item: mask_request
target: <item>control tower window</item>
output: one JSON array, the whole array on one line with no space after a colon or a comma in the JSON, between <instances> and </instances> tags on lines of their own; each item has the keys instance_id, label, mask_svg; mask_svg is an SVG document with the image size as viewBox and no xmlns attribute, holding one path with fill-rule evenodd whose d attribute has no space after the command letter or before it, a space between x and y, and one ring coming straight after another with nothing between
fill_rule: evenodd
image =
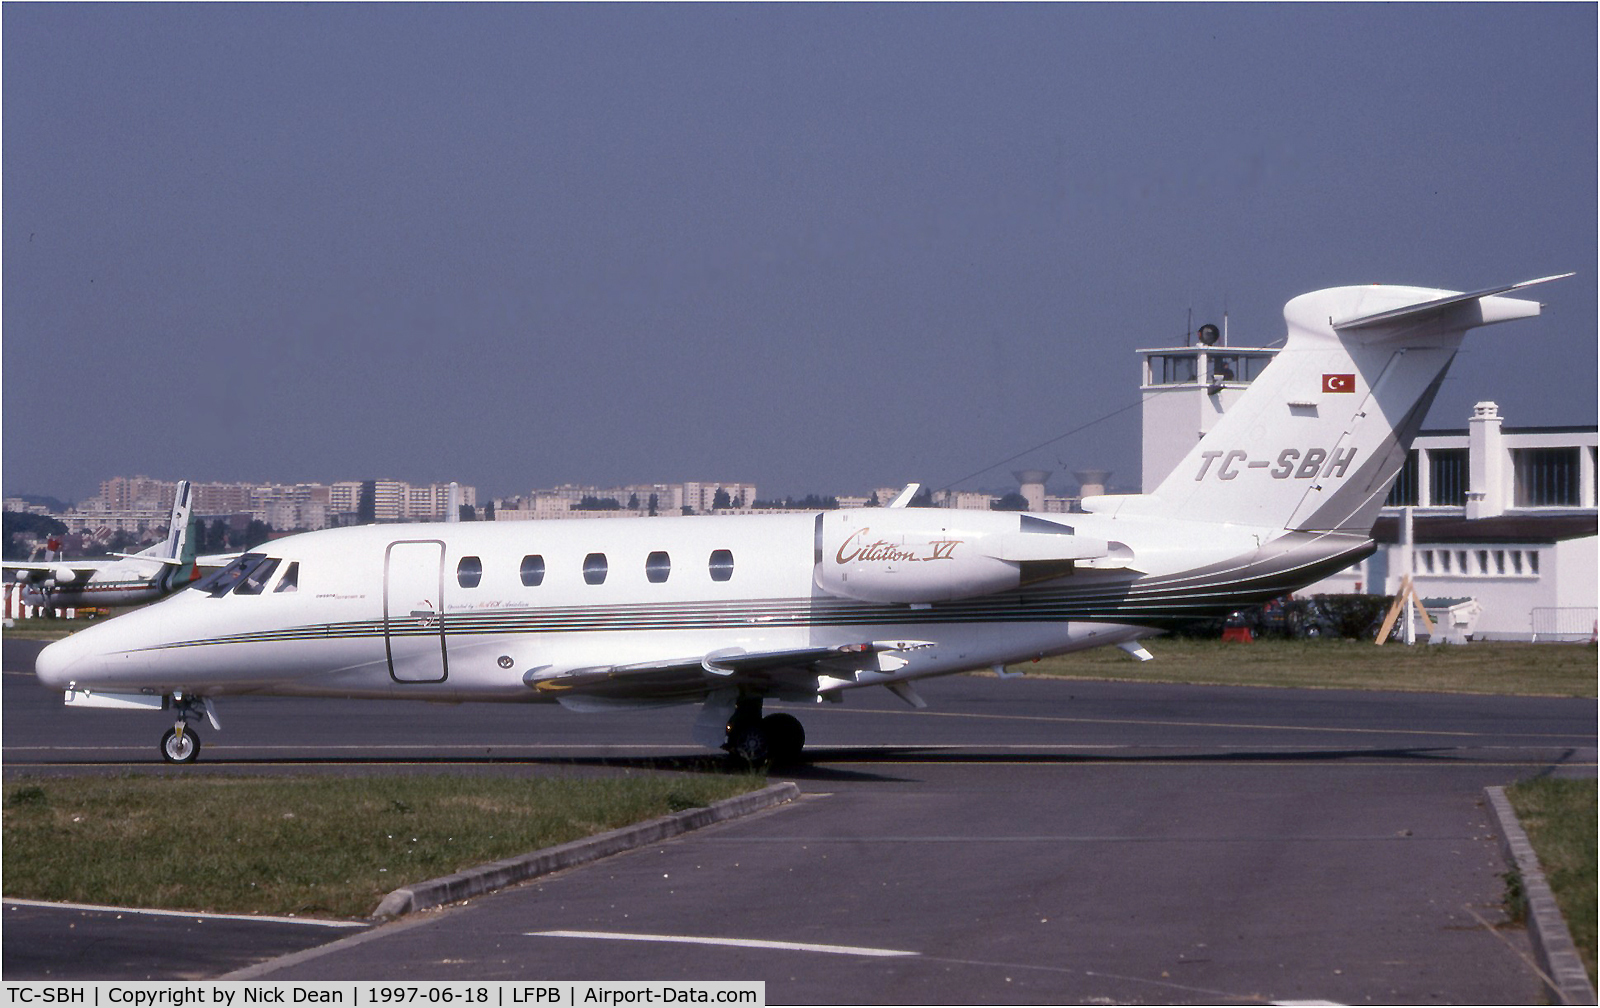
<instances>
[{"instance_id":1,"label":"control tower window","mask_svg":"<svg viewBox=\"0 0 1600 1008\"><path fill-rule=\"evenodd\" d=\"M1176 384L1193 383L1198 380L1197 355L1192 354L1159 354L1150 356L1150 376L1151 384Z\"/></svg>"}]
</instances>

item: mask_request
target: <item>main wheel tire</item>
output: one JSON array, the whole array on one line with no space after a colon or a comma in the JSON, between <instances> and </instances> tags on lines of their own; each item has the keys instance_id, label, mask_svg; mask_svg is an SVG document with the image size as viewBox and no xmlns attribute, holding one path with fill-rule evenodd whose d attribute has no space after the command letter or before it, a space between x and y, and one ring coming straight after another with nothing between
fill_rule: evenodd
<instances>
[{"instance_id":1,"label":"main wheel tire","mask_svg":"<svg viewBox=\"0 0 1600 1008\"><path fill-rule=\"evenodd\" d=\"M180 738L175 728L167 731L161 739L160 749L164 762L181 764L194 762L197 758L200 750L200 739L193 731L185 730Z\"/></svg>"},{"instance_id":2,"label":"main wheel tire","mask_svg":"<svg viewBox=\"0 0 1600 1008\"><path fill-rule=\"evenodd\" d=\"M771 760L775 763L786 763L798 760L804 747L805 735L802 723L795 717L785 713L775 713L762 719L761 725L766 735Z\"/></svg>"},{"instance_id":3,"label":"main wheel tire","mask_svg":"<svg viewBox=\"0 0 1600 1008\"><path fill-rule=\"evenodd\" d=\"M736 725L729 733L726 749L734 764L743 767L760 767L769 763L772 758L771 743L762 721L751 721Z\"/></svg>"}]
</instances>

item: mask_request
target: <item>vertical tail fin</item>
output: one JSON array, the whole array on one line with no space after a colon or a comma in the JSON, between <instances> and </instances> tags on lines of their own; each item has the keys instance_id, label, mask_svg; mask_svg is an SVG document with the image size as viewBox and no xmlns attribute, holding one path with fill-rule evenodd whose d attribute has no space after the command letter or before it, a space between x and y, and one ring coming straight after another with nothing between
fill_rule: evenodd
<instances>
[{"instance_id":1,"label":"vertical tail fin","mask_svg":"<svg viewBox=\"0 0 1600 1008\"><path fill-rule=\"evenodd\" d=\"M167 588L178 588L195 579L196 571L195 562L198 546L198 518L193 515L191 484L187 481L178 481L166 536L163 541L143 551L139 555L167 561L165 569L159 576Z\"/></svg>"},{"instance_id":2,"label":"vertical tail fin","mask_svg":"<svg viewBox=\"0 0 1600 1008\"><path fill-rule=\"evenodd\" d=\"M190 533L191 529L192 503L191 484L187 481L179 481L177 485L166 538L160 547L160 551L157 555L165 559L180 559L186 544L193 549L193 537Z\"/></svg>"},{"instance_id":3,"label":"vertical tail fin","mask_svg":"<svg viewBox=\"0 0 1600 1008\"><path fill-rule=\"evenodd\" d=\"M1126 502L1130 510L1288 530L1369 532L1467 329L1539 314L1538 303L1495 295L1560 277L1549 278L1469 293L1384 285L1326 289L1296 297L1284 307L1289 336L1283 350L1152 494ZM1097 511L1121 510L1116 497L1087 500L1086 508Z\"/></svg>"}]
</instances>

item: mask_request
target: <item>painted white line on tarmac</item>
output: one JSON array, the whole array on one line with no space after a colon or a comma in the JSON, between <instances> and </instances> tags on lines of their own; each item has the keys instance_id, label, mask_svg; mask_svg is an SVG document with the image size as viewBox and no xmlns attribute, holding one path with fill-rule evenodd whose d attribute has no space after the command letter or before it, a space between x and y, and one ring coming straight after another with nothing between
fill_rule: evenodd
<instances>
[{"instance_id":1,"label":"painted white line on tarmac","mask_svg":"<svg viewBox=\"0 0 1600 1008\"><path fill-rule=\"evenodd\" d=\"M526 936L671 943L766 949L877 957L913 957L921 954L911 951L861 947L746 939L590 931L558 931L525 932Z\"/></svg>"},{"instance_id":2,"label":"painted white line on tarmac","mask_svg":"<svg viewBox=\"0 0 1600 1008\"><path fill-rule=\"evenodd\" d=\"M229 920L274 923L285 923L334 928L366 928L372 926L365 922L338 921L284 916L237 914L135 908L4 898L3 905L52 909L137 915Z\"/></svg>"}]
</instances>

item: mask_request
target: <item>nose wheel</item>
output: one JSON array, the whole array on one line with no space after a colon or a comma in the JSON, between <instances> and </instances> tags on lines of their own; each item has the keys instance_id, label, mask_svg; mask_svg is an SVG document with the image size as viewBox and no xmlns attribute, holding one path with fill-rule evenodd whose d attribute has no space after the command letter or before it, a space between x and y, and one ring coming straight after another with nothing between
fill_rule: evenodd
<instances>
[{"instance_id":1,"label":"nose wheel","mask_svg":"<svg viewBox=\"0 0 1600 1008\"><path fill-rule=\"evenodd\" d=\"M174 693L169 699L177 714L176 723L162 737L159 748L163 760L168 763L185 764L194 762L198 757L201 746L199 735L190 725L190 721L196 720L203 715L209 720L214 728L220 728L211 704L204 698Z\"/></svg>"},{"instance_id":2,"label":"nose wheel","mask_svg":"<svg viewBox=\"0 0 1600 1008\"><path fill-rule=\"evenodd\" d=\"M161 754L165 762L185 764L194 762L197 758L200 750L200 740L197 734L180 721L177 725L170 729L163 735L160 745Z\"/></svg>"}]
</instances>

